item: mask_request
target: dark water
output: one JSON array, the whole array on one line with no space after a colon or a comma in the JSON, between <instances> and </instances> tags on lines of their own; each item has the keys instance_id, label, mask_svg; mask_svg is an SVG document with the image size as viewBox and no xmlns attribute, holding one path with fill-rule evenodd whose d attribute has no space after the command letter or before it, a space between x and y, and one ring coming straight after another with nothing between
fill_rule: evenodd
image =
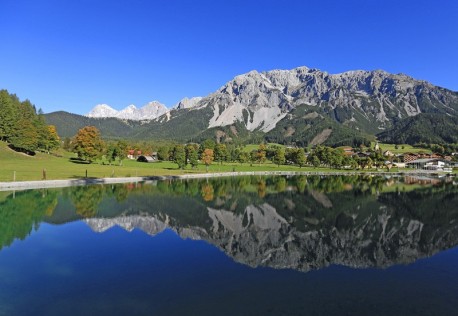
<instances>
[{"instance_id":1,"label":"dark water","mask_svg":"<svg viewBox=\"0 0 458 316\"><path fill-rule=\"evenodd\" d=\"M80 187L0 193L0 315L458 315L458 185L451 179L343 177L248 177Z\"/></svg>"}]
</instances>

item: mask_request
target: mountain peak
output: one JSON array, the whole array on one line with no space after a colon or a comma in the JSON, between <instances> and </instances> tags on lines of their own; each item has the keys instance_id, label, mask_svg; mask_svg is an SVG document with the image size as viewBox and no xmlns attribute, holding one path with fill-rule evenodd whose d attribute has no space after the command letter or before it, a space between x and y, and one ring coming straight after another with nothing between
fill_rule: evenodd
<instances>
[{"instance_id":1,"label":"mountain peak","mask_svg":"<svg viewBox=\"0 0 458 316\"><path fill-rule=\"evenodd\" d=\"M106 104L99 104L95 106L86 116L95 118L110 117L114 117L117 113L118 111Z\"/></svg>"},{"instance_id":2,"label":"mountain peak","mask_svg":"<svg viewBox=\"0 0 458 316\"><path fill-rule=\"evenodd\" d=\"M458 96L450 91L440 90L426 82L414 79L403 74L398 75L389 73L383 70L375 70L371 71L357 70L334 74L306 67L300 67L289 70L278 69L264 72L253 71L237 76L211 95L201 101L201 105L207 105L214 111L213 116L210 120L209 127L225 126L240 122L250 131L258 130L268 132L293 109L301 105L316 107L322 109L338 122L358 129L376 133L390 126L393 120L406 117L433 110L452 115L458 115Z\"/></svg>"},{"instance_id":3,"label":"mountain peak","mask_svg":"<svg viewBox=\"0 0 458 316\"><path fill-rule=\"evenodd\" d=\"M180 109L186 109L195 107L199 101L200 101L204 98L200 97L195 97L189 98L185 97L176 104L173 108Z\"/></svg>"},{"instance_id":4,"label":"mountain peak","mask_svg":"<svg viewBox=\"0 0 458 316\"><path fill-rule=\"evenodd\" d=\"M137 108L134 104L131 104L122 110L118 111L106 104L100 104L95 106L86 116L96 118L105 118L112 117L121 119L134 120L152 120L166 113L168 110L163 104L157 101L151 101L145 105L141 108Z\"/></svg>"}]
</instances>

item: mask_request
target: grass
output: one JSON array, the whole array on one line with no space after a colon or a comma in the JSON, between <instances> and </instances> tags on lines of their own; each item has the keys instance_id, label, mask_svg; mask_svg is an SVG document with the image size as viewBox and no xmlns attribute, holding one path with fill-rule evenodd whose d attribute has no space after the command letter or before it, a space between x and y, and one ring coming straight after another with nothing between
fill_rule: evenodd
<instances>
[{"instance_id":1,"label":"grass","mask_svg":"<svg viewBox=\"0 0 458 316\"><path fill-rule=\"evenodd\" d=\"M399 148L395 149L396 145L395 144L391 144L379 143L379 147L384 151L388 150L392 152L393 153L397 154L409 152L414 153L423 152L430 153L431 151L430 149L414 147L410 145L406 144L400 144L396 146ZM371 142L371 148L375 148L375 142Z\"/></svg>"},{"instance_id":2,"label":"grass","mask_svg":"<svg viewBox=\"0 0 458 316\"><path fill-rule=\"evenodd\" d=\"M174 162L142 163L132 160L123 160L123 166L113 165L104 165L100 163L87 164L71 162L70 158L75 157L70 153L60 152L61 157L40 153L32 157L9 149L4 142L0 142L0 182L8 182L13 181L15 175L15 181L43 180L43 170L46 170L46 180L83 178L87 176L91 178L116 177L155 176L174 175L198 173L205 173L206 169L204 165L199 165L197 169L190 169L190 167L183 170L179 170ZM226 163L222 165L215 163L209 167L209 172L230 172L234 171L239 172L268 171L287 171L342 172L349 171L324 168L320 168L306 167L300 168L296 166L283 165L279 167L271 162L267 162L263 164L253 164L251 167L250 164ZM458 173L455 169L454 174Z\"/></svg>"},{"instance_id":3,"label":"grass","mask_svg":"<svg viewBox=\"0 0 458 316\"><path fill-rule=\"evenodd\" d=\"M71 154L67 153L60 153L63 157L58 157L42 153L38 153L33 157L18 153L8 148L4 142L0 142L0 182L8 182L14 180L14 174L16 181L43 180L43 170L46 170L46 180L83 178L86 177L86 170L88 178L119 177L152 176L175 175L193 173L206 173L205 165L199 165L197 169L190 169L190 167L183 170L179 170L174 162L142 163L132 160L127 159L123 161L123 166L113 165L104 165L100 163L89 164L72 162L70 158L75 157ZM238 172L255 171L317 171L317 168L300 168L296 166L279 166L268 162L261 165L257 164L250 165L248 164L241 165L237 163L225 163L221 165L214 163L209 168L209 172L230 172L234 170ZM331 169L319 168L318 171L328 171Z\"/></svg>"}]
</instances>

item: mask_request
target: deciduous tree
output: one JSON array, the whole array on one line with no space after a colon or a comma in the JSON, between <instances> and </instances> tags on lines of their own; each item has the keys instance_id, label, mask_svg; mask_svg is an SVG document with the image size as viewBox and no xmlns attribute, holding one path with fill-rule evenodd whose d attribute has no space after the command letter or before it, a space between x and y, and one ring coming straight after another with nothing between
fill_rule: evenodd
<instances>
[{"instance_id":1,"label":"deciduous tree","mask_svg":"<svg viewBox=\"0 0 458 316\"><path fill-rule=\"evenodd\" d=\"M295 163L299 165L300 169L301 168L306 165L306 157L305 152L303 148L298 148L300 149L296 152L295 159Z\"/></svg>"},{"instance_id":2,"label":"deciduous tree","mask_svg":"<svg viewBox=\"0 0 458 316\"><path fill-rule=\"evenodd\" d=\"M177 163L179 169L184 169L184 168L186 165L186 156L184 146L180 144L176 145L175 145L173 153L173 159L175 163Z\"/></svg>"},{"instance_id":3,"label":"deciduous tree","mask_svg":"<svg viewBox=\"0 0 458 316\"><path fill-rule=\"evenodd\" d=\"M244 151L240 151L238 154L238 158L237 159L240 164L246 163L248 162L250 158L250 154L249 153Z\"/></svg>"},{"instance_id":4,"label":"deciduous tree","mask_svg":"<svg viewBox=\"0 0 458 316\"><path fill-rule=\"evenodd\" d=\"M226 145L222 144L218 144L215 146L214 153L214 160L222 164L223 161L226 161L228 157L228 153Z\"/></svg>"},{"instance_id":5,"label":"deciduous tree","mask_svg":"<svg viewBox=\"0 0 458 316\"><path fill-rule=\"evenodd\" d=\"M205 151L202 152L201 159L202 163L204 163L206 167L206 172L208 172L208 168L211 163L213 162L214 158L214 153L212 149L207 149L209 148L203 150Z\"/></svg>"},{"instance_id":6,"label":"deciduous tree","mask_svg":"<svg viewBox=\"0 0 458 316\"><path fill-rule=\"evenodd\" d=\"M281 147L277 147L279 148L276 148L273 159L273 162L278 165L278 167L282 164L284 164L286 160L285 155L285 149Z\"/></svg>"},{"instance_id":7,"label":"deciduous tree","mask_svg":"<svg viewBox=\"0 0 458 316\"><path fill-rule=\"evenodd\" d=\"M193 144L189 144L185 146L186 157L186 161L190 163L192 168L194 169L195 168L198 166L198 145Z\"/></svg>"},{"instance_id":8,"label":"deciduous tree","mask_svg":"<svg viewBox=\"0 0 458 316\"><path fill-rule=\"evenodd\" d=\"M92 126L86 126L79 130L73 141L73 152L77 153L78 157L84 160L91 162L100 157L103 153L104 147L104 143L102 139L99 131L96 127Z\"/></svg>"},{"instance_id":9,"label":"deciduous tree","mask_svg":"<svg viewBox=\"0 0 458 316\"><path fill-rule=\"evenodd\" d=\"M266 160L266 148L265 144L260 144L256 153L256 159L259 164L261 164L265 162Z\"/></svg>"}]
</instances>

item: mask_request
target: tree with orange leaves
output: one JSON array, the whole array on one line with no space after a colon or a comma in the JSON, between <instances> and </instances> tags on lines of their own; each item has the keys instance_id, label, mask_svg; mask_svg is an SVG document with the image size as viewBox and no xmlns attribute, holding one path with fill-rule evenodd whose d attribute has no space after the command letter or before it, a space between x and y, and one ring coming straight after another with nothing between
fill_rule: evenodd
<instances>
[{"instance_id":1,"label":"tree with orange leaves","mask_svg":"<svg viewBox=\"0 0 458 316\"><path fill-rule=\"evenodd\" d=\"M73 141L74 146L73 148L73 152L77 153L79 158L91 162L96 159L102 156L104 148L104 143L102 139L99 131L96 127L92 126L86 126L79 130Z\"/></svg>"},{"instance_id":2,"label":"tree with orange leaves","mask_svg":"<svg viewBox=\"0 0 458 316\"><path fill-rule=\"evenodd\" d=\"M208 168L211 163L213 162L214 158L214 151L211 149L207 149L209 148L203 150L201 157L201 161L206 165L206 172L208 172Z\"/></svg>"},{"instance_id":3,"label":"tree with orange leaves","mask_svg":"<svg viewBox=\"0 0 458 316\"><path fill-rule=\"evenodd\" d=\"M266 148L265 144L261 143L258 148L257 152L256 153L256 159L259 164L261 164L265 162L266 160Z\"/></svg>"}]
</instances>

